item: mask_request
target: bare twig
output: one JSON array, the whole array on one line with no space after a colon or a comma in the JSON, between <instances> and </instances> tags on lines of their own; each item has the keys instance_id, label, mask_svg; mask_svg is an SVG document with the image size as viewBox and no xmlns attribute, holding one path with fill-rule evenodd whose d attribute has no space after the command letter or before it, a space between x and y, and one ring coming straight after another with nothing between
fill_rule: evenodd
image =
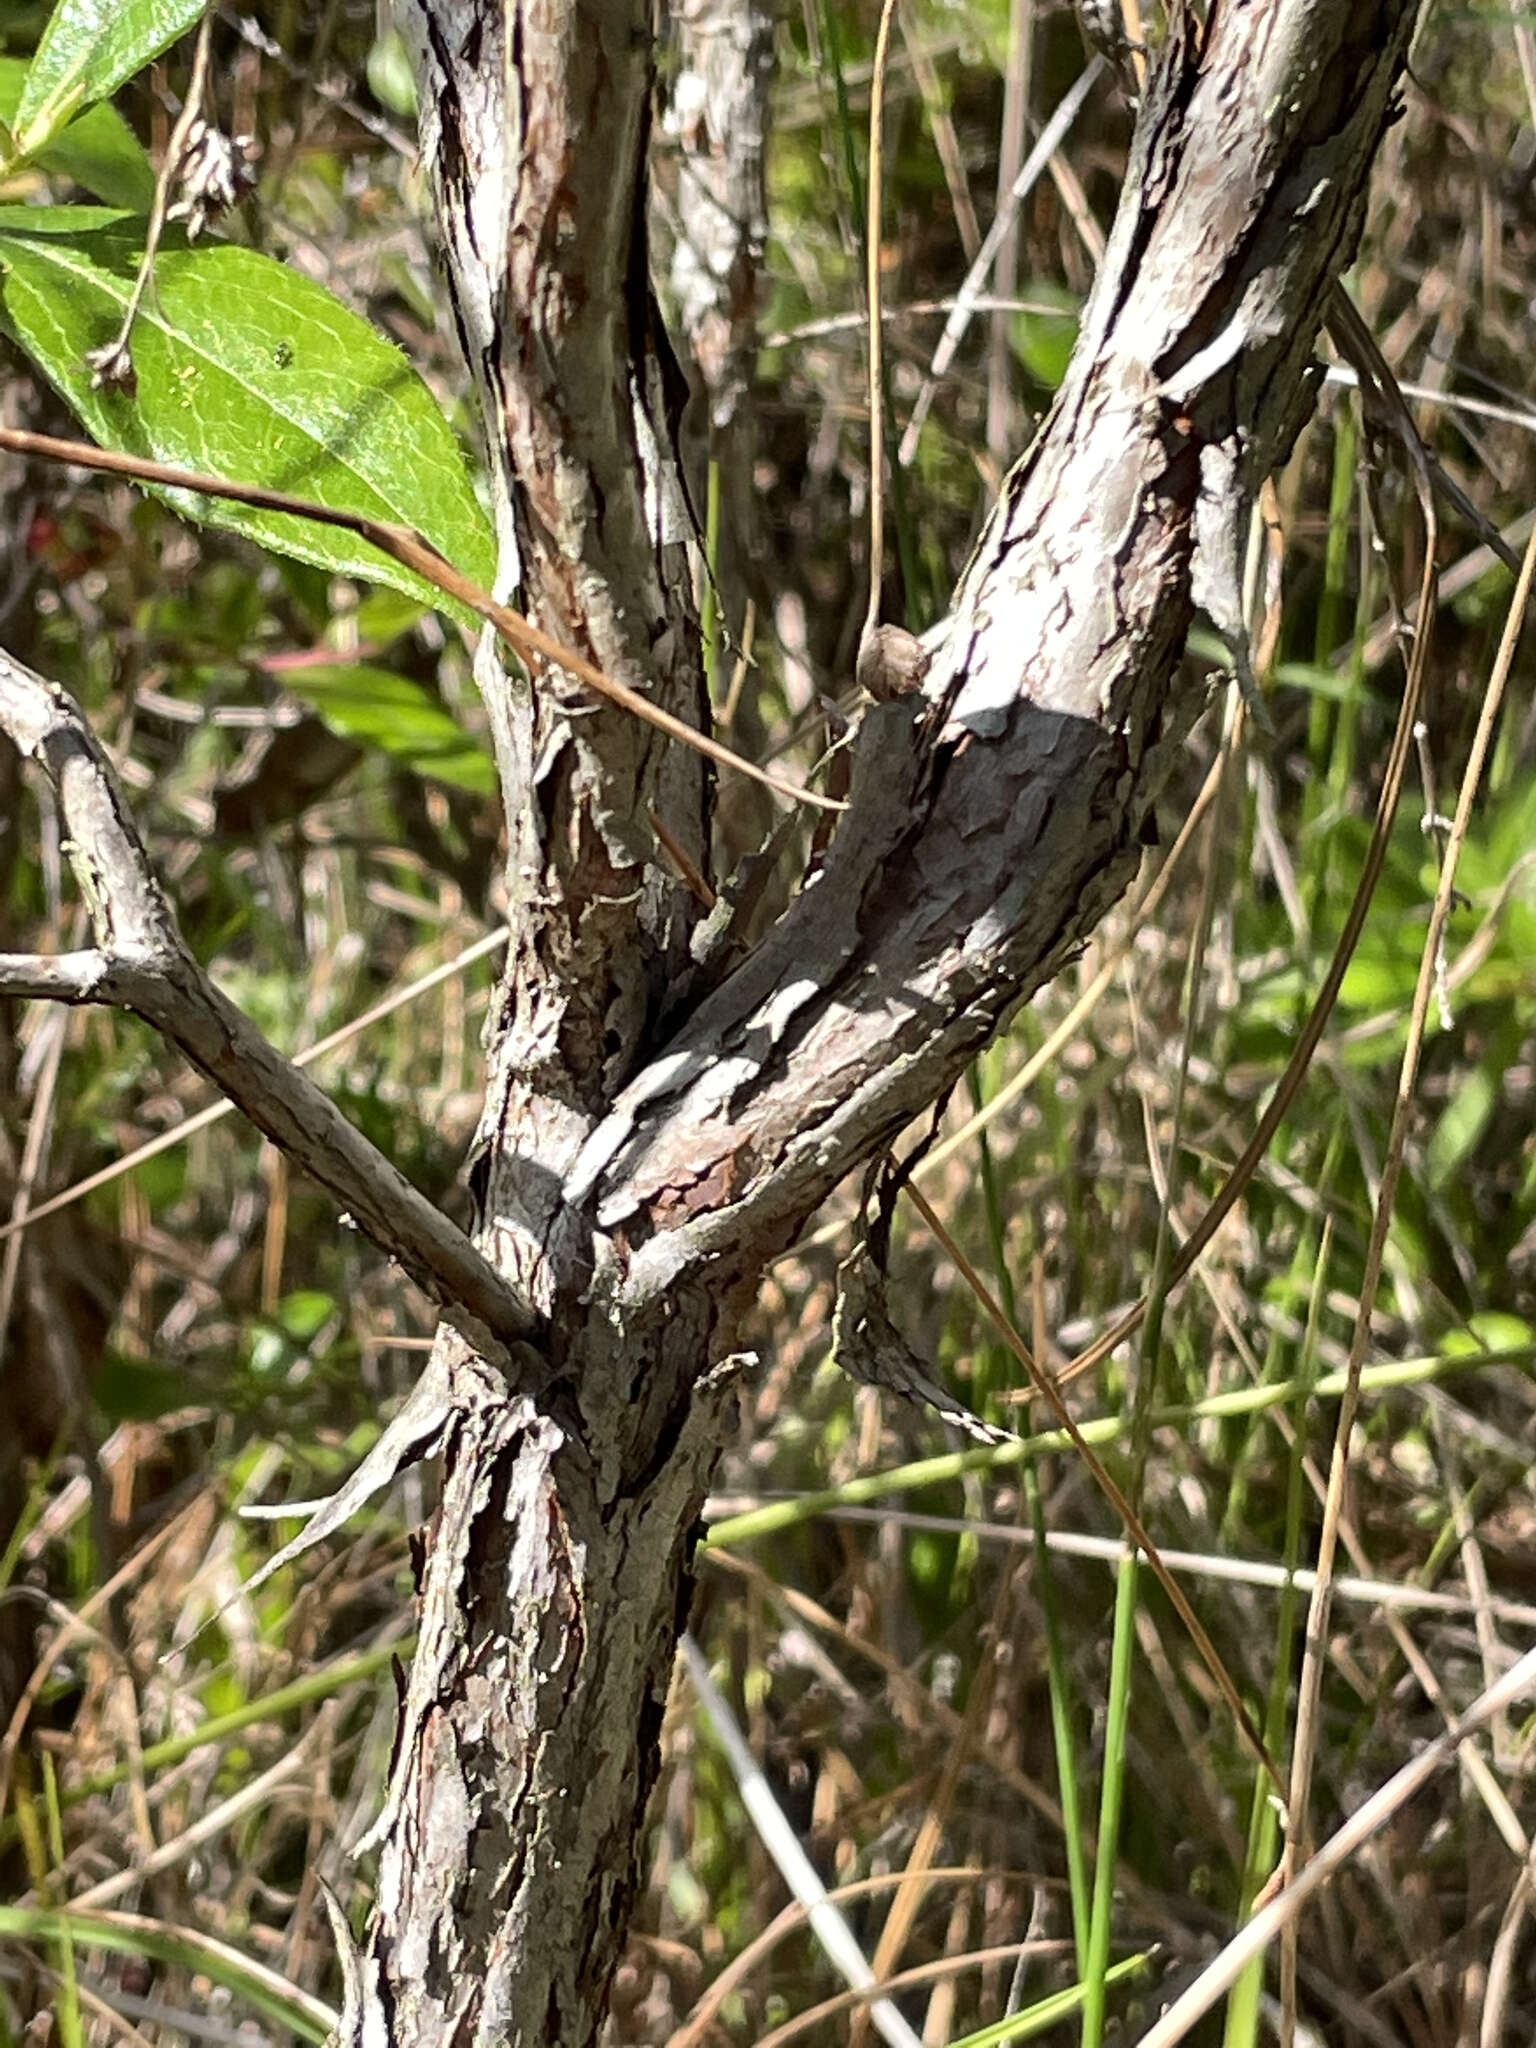
<instances>
[{"instance_id":1,"label":"bare twig","mask_svg":"<svg viewBox=\"0 0 1536 2048\"><path fill-rule=\"evenodd\" d=\"M1471 526L1484 546L1490 549L1513 574L1520 574L1521 556L1473 502L1420 437L1405 402L1405 393L1382 355L1376 340L1343 286L1336 284L1330 294L1325 319L1332 341L1353 371L1363 406L1406 441L1412 436L1432 483Z\"/></svg>"},{"instance_id":2,"label":"bare twig","mask_svg":"<svg viewBox=\"0 0 1536 2048\"><path fill-rule=\"evenodd\" d=\"M173 1146L185 1142L232 1112L236 1106L228 1097L223 1097L180 1121L105 1166L29 1209L25 1216L0 1225L0 1243L82 1199ZM408 985L400 988L333 1032L292 1055L292 1065L303 1070L402 1007L424 995L505 944L511 933L504 924ZM22 965L35 971L40 963L29 957Z\"/></svg>"},{"instance_id":3,"label":"bare twig","mask_svg":"<svg viewBox=\"0 0 1536 2048\"><path fill-rule=\"evenodd\" d=\"M1009 204L1009 196L1020 171L1028 129L1028 109L1031 96L1035 26L1035 0L1010 0L996 195L997 208L1009 212L1009 224L994 258L993 285L998 296L1011 296L1017 288L1019 247L1018 210ZM986 453L992 472L1000 477L1008 462L1011 387L1009 325L1005 317L995 314L990 321L987 363ZM966 250L967 259L974 261L979 245Z\"/></svg>"},{"instance_id":4,"label":"bare twig","mask_svg":"<svg viewBox=\"0 0 1536 2048\"><path fill-rule=\"evenodd\" d=\"M108 758L69 694L0 651L0 728L52 781L63 813L71 861L97 937L97 950L49 958L0 960L0 990L76 1003L99 1002L131 1008L169 1039L283 1151L338 1199L360 1228L416 1282L480 1353L505 1370L511 1363L506 1341L524 1336L532 1325L524 1303L459 1230L346 1119L326 1095L277 1052L212 982L190 952L155 879Z\"/></svg>"},{"instance_id":5,"label":"bare twig","mask_svg":"<svg viewBox=\"0 0 1536 2048\"><path fill-rule=\"evenodd\" d=\"M0 448L161 487L180 489L303 518L354 534L488 622L521 660L541 666L553 665L583 683L587 689L717 763L756 780L788 800L840 812L845 805L772 775L648 700L641 692L615 680L487 593L454 566L420 533L398 524L319 504L280 491L188 471L143 458L17 429L0 427Z\"/></svg>"}]
</instances>

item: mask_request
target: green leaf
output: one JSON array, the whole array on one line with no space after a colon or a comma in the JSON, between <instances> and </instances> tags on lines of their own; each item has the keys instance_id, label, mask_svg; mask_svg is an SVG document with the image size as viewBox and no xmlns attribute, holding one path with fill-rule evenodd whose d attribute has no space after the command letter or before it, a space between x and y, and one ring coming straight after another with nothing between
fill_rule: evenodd
<instances>
[{"instance_id":1,"label":"green leaf","mask_svg":"<svg viewBox=\"0 0 1536 2048\"><path fill-rule=\"evenodd\" d=\"M379 749L416 772L477 794L490 794L496 786L492 760L435 697L412 679L365 664L329 664L295 670L283 676L285 687L312 706L337 733Z\"/></svg>"},{"instance_id":2,"label":"green leaf","mask_svg":"<svg viewBox=\"0 0 1536 2048\"><path fill-rule=\"evenodd\" d=\"M414 76L404 39L398 30L391 28L373 43L366 60L366 75L370 89L381 104L400 117L414 121L418 109Z\"/></svg>"},{"instance_id":3,"label":"green leaf","mask_svg":"<svg viewBox=\"0 0 1536 2048\"><path fill-rule=\"evenodd\" d=\"M136 391L92 387L87 353L113 339L132 289L141 250L136 230L96 209L51 209L40 223L29 208L0 208L0 315L101 445L279 490L417 529L463 571L484 586L494 574L495 544L452 428L407 358L317 283L256 251L231 245L186 246L184 237L169 236L132 334ZM371 578L475 625L474 616L349 532L194 494L147 486L188 519L225 527L332 573ZM59 217L73 214L84 231L62 232Z\"/></svg>"},{"instance_id":4,"label":"green leaf","mask_svg":"<svg viewBox=\"0 0 1536 2048\"><path fill-rule=\"evenodd\" d=\"M154 1420L187 1403L189 1382L185 1372L108 1350L105 1354L92 1387L92 1397L104 1417L113 1424L126 1420Z\"/></svg>"},{"instance_id":5,"label":"green leaf","mask_svg":"<svg viewBox=\"0 0 1536 2048\"><path fill-rule=\"evenodd\" d=\"M156 181L148 158L129 127L113 107L102 105L91 109L69 125L56 140L39 152L37 160L43 170L63 174L113 205L141 213L149 211ZM28 68L27 59L0 56L0 123L13 121Z\"/></svg>"},{"instance_id":6,"label":"green leaf","mask_svg":"<svg viewBox=\"0 0 1536 2048\"><path fill-rule=\"evenodd\" d=\"M123 225L131 219L129 210L119 207L82 205L31 206L23 205L0 205L0 233L15 231L28 235L54 236L65 239Z\"/></svg>"},{"instance_id":7,"label":"green leaf","mask_svg":"<svg viewBox=\"0 0 1536 2048\"><path fill-rule=\"evenodd\" d=\"M331 1295L319 1289L300 1289L286 1296L279 1306L278 1317L286 1333L297 1342L303 1343L314 1337L336 1312L337 1303Z\"/></svg>"},{"instance_id":8,"label":"green leaf","mask_svg":"<svg viewBox=\"0 0 1536 2048\"><path fill-rule=\"evenodd\" d=\"M17 158L33 157L49 145L81 108L108 95L194 25L203 13L205 0L59 0L27 71L12 123Z\"/></svg>"},{"instance_id":9,"label":"green leaf","mask_svg":"<svg viewBox=\"0 0 1536 2048\"><path fill-rule=\"evenodd\" d=\"M351 619L358 641L366 647L382 648L413 630L422 616L423 607L393 591L380 590L363 597Z\"/></svg>"},{"instance_id":10,"label":"green leaf","mask_svg":"<svg viewBox=\"0 0 1536 2048\"><path fill-rule=\"evenodd\" d=\"M1494 1078L1488 1070L1480 1067L1463 1074L1428 1141L1426 1163L1429 1185L1442 1191L1466 1164L1482 1140L1498 1104Z\"/></svg>"},{"instance_id":11,"label":"green leaf","mask_svg":"<svg viewBox=\"0 0 1536 2048\"><path fill-rule=\"evenodd\" d=\"M1029 290L1037 310L1015 312L1010 319L1009 334L1013 351L1030 375L1048 390L1055 391L1061 384L1076 341L1082 301L1076 295L1047 281L1032 281Z\"/></svg>"},{"instance_id":12,"label":"green leaf","mask_svg":"<svg viewBox=\"0 0 1536 2048\"><path fill-rule=\"evenodd\" d=\"M1468 1318L1466 1331L1448 1330L1442 1341L1445 1352L1451 1356L1476 1356L1480 1352L1529 1352L1536 1335L1531 1324L1519 1316L1506 1311L1487 1309L1473 1312Z\"/></svg>"},{"instance_id":13,"label":"green leaf","mask_svg":"<svg viewBox=\"0 0 1536 2048\"><path fill-rule=\"evenodd\" d=\"M126 123L113 107L99 104L74 121L35 159L42 169L64 175L109 204L146 216L153 202L155 177L151 162Z\"/></svg>"}]
</instances>

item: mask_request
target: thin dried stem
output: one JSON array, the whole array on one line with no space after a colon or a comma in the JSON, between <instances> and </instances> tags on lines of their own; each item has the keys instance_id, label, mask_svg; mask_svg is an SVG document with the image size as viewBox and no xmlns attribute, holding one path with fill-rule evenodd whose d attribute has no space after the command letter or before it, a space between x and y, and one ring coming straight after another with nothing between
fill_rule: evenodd
<instances>
[{"instance_id":1,"label":"thin dried stem","mask_svg":"<svg viewBox=\"0 0 1536 2048\"><path fill-rule=\"evenodd\" d=\"M414 529L310 501L279 491L184 470L146 459L22 430L0 426L0 448L167 488L180 489L303 518L354 534L488 622L518 657L528 663L559 668L605 699L720 765L752 778L788 800L835 812L845 809L842 803L772 775L648 700L642 693L612 678L480 588Z\"/></svg>"},{"instance_id":2,"label":"thin dried stem","mask_svg":"<svg viewBox=\"0 0 1536 2048\"><path fill-rule=\"evenodd\" d=\"M869 589L860 646L868 642L879 624L883 575L885 507L885 465L884 380L880 261L883 175L883 125L889 42L898 0L883 0L873 60L867 176L866 265L868 397L870 432L870 492Z\"/></svg>"},{"instance_id":3,"label":"thin dried stem","mask_svg":"<svg viewBox=\"0 0 1536 2048\"><path fill-rule=\"evenodd\" d=\"M1218 1652L1183 1591L1167 1569L1135 1509L1088 1442L1059 1392L1059 1383L1041 1368L1008 1316L922 1192L909 1179L903 1187L1020 1363L1070 1440L1099 1489L1119 1517L1133 1543L1141 1551L1188 1632L1195 1647L1225 1699L1246 1742L1283 1798L1285 1788L1283 1779Z\"/></svg>"}]
</instances>

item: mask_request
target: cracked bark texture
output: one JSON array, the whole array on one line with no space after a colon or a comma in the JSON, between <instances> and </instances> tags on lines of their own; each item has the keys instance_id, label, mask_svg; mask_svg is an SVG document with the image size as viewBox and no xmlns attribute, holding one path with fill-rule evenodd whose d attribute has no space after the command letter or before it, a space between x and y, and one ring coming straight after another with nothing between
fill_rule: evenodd
<instances>
[{"instance_id":1,"label":"cracked bark texture","mask_svg":"<svg viewBox=\"0 0 1536 2048\"><path fill-rule=\"evenodd\" d=\"M585 2045L597 2037L630 1913L663 1702L689 1594L695 1523L731 1403L737 1325L765 1264L834 1185L938 1096L1025 997L1060 966L1131 877L1157 783L1198 707L1178 676L1195 604L1237 633L1234 593L1251 492L1287 450L1309 402L1311 349L1328 289L1354 250L1368 173L1414 21L1412 0L1214 0L1204 31L1179 15L1146 92L1124 198L1070 372L1037 442L1009 477L960 585L922 695L870 709L856 744L850 805L823 868L753 954L661 1039L660 998L685 965L693 906L653 847L653 812L703 866L710 790L698 762L615 713L573 699L557 676L506 676L490 647L480 661L507 798L514 944L490 1028L488 1096L477 1143L478 1247L525 1302L547 1375L537 1390L513 1384L447 1333L431 1368L447 1394L442 1502L425 1546L420 1634L385 1811L375 1914L349 1969L344 2043ZM650 7L616 0L405 0L455 312L491 442L505 590L516 585L543 626L684 717L703 715L695 633L664 506L667 452L656 412L642 198L653 50Z\"/></svg>"},{"instance_id":2,"label":"cracked bark texture","mask_svg":"<svg viewBox=\"0 0 1536 2048\"><path fill-rule=\"evenodd\" d=\"M731 426L748 385L758 271L768 229L764 175L765 128L772 59L773 17L761 0L674 0L669 10L679 65L671 86L666 129L675 137L680 159L675 205L676 234L669 267L670 292L687 347L706 388L711 428L722 432Z\"/></svg>"}]
</instances>

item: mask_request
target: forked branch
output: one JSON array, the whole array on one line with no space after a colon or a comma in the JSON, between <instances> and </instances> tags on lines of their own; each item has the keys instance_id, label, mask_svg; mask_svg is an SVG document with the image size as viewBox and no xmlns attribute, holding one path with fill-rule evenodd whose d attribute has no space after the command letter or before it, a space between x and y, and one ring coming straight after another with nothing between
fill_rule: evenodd
<instances>
[{"instance_id":1,"label":"forked branch","mask_svg":"<svg viewBox=\"0 0 1536 2048\"><path fill-rule=\"evenodd\" d=\"M0 650L0 730L49 778L61 808L68 854L93 925L97 948L58 956L0 956L0 995L113 1005L135 1011L178 1048L291 1160L335 1197L356 1225L427 1294L444 1316L491 1362L512 1371L512 1346L532 1327L526 1306L459 1229L413 1186L308 1077L281 1055L221 992L192 955L154 875L109 759L70 694Z\"/></svg>"}]
</instances>

